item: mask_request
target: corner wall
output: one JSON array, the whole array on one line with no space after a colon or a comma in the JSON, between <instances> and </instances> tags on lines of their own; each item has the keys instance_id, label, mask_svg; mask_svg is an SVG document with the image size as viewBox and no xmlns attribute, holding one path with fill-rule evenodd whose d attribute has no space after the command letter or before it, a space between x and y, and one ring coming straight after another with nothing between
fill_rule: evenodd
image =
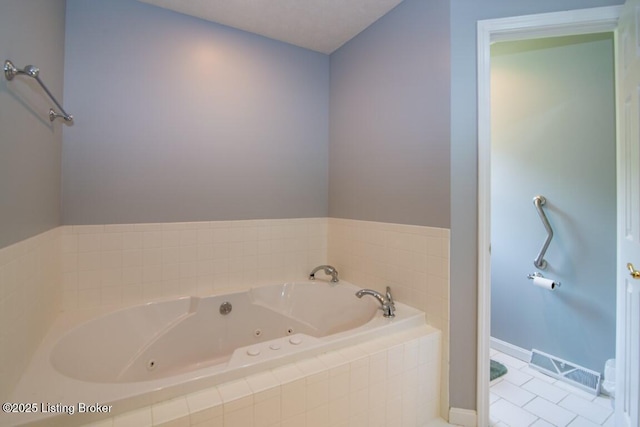
<instances>
[{"instance_id":1,"label":"corner wall","mask_svg":"<svg viewBox=\"0 0 640 427\"><path fill-rule=\"evenodd\" d=\"M48 110L54 105L34 79L20 75L8 82L2 73L0 80L0 247L4 247L58 226L60 222L61 164L62 130L66 125L59 120L49 122ZM64 56L65 0L7 0L2 2L0 14L0 61L11 60L19 70L28 65L34 65L41 70L40 77L62 105Z\"/></svg>"},{"instance_id":2,"label":"corner wall","mask_svg":"<svg viewBox=\"0 0 640 427\"><path fill-rule=\"evenodd\" d=\"M406 0L331 55L329 172L329 217L449 228L449 212L449 113L449 1Z\"/></svg>"},{"instance_id":3,"label":"corner wall","mask_svg":"<svg viewBox=\"0 0 640 427\"><path fill-rule=\"evenodd\" d=\"M327 191L329 56L132 0L67 0L65 96L69 110L76 113L76 124L65 134L63 158L63 223L75 225L323 217L327 216Z\"/></svg>"},{"instance_id":4,"label":"corner wall","mask_svg":"<svg viewBox=\"0 0 640 427\"><path fill-rule=\"evenodd\" d=\"M54 106L40 86L32 79L20 75L8 82L3 75L0 79L0 398L5 397L17 382L22 372L60 306L59 237L56 227L60 224L60 167L63 124L59 121L49 122L48 109ZM40 76L54 96L62 103L64 48L65 0L5 0L0 6L0 61L11 60L19 70L28 65L34 65L41 69Z\"/></svg>"}]
</instances>

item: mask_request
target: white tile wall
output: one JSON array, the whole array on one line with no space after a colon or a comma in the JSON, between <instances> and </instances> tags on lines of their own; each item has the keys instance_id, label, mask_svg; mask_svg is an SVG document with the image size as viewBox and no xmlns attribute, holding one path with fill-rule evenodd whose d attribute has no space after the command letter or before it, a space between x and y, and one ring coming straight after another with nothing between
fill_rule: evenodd
<instances>
[{"instance_id":1,"label":"white tile wall","mask_svg":"<svg viewBox=\"0 0 640 427\"><path fill-rule=\"evenodd\" d=\"M15 385L34 351L38 346L48 327L60 308L60 264L59 260L60 244L60 229L56 228L10 246L0 249L0 397L6 397Z\"/></svg>"},{"instance_id":2,"label":"white tile wall","mask_svg":"<svg viewBox=\"0 0 640 427\"><path fill-rule=\"evenodd\" d=\"M329 263L335 266L346 280L383 292L386 286L391 286L397 299L427 312L429 323L444 331L448 331L449 267L449 229L329 218Z\"/></svg>"},{"instance_id":3,"label":"white tile wall","mask_svg":"<svg viewBox=\"0 0 640 427\"><path fill-rule=\"evenodd\" d=\"M420 427L437 418L439 411L439 394L441 333L425 326L378 339L374 342L329 352L307 360L283 366L238 380L93 423L92 427L184 426L203 427L358 427L396 426L403 427Z\"/></svg>"},{"instance_id":4,"label":"white tile wall","mask_svg":"<svg viewBox=\"0 0 640 427\"><path fill-rule=\"evenodd\" d=\"M63 308L68 309L127 303L134 303L156 298L177 295L206 295L270 282L305 278L314 266L326 263L327 243L327 218L312 218L308 219L229 221L116 225L65 226L62 234Z\"/></svg>"},{"instance_id":5,"label":"white tile wall","mask_svg":"<svg viewBox=\"0 0 640 427\"><path fill-rule=\"evenodd\" d=\"M443 332L442 353L441 414L448 414L449 308L449 251L450 233L448 229L332 218L329 218L328 251L328 262L337 268L343 278L360 286L374 289L383 292L388 285L392 287L394 298L426 312L428 322Z\"/></svg>"},{"instance_id":6,"label":"white tile wall","mask_svg":"<svg viewBox=\"0 0 640 427\"><path fill-rule=\"evenodd\" d=\"M440 412L448 414L449 306L449 229L328 218L142 224L63 226L0 250L0 397L12 389L29 359L56 313L60 310L142 302L150 299L187 294L203 295L241 289L261 284L306 278L311 269L327 262L336 266L342 278L358 285L383 291L386 285L392 286L395 299L425 311L429 323L442 331L441 371ZM311 418L345 419L344 403L324 399L325 381L310 389L323 398ZM380 394L359 392L349 396L355 402L384 399ZM282 426L304 422L309 415L306 411L283 418ZM399 396L385 396L390 415L396 410ZM365 372L357 371L353 387L366 386ZM252 409L261 413L277 403L267 398L261 406ZM362 414L350 414L347 424L357 426ZM410 399L404 399L404 412L419 403ZM228 410L240 424L247 415ZM382 363L379 355L369 361L380 370ZM345 380L333 371L327 382ZM391 363L386 367L393 375L397 363ZM282 382L284 372L273 372ZM222 420L225 412L212 411ZM156 410L156 419L163 413L161 408ZM281 403L281 410L286 410L288 403ZM195 426L198 416L190 418ZM143 415L128 414L135 419Z\"/></svg>"}]
</instances>

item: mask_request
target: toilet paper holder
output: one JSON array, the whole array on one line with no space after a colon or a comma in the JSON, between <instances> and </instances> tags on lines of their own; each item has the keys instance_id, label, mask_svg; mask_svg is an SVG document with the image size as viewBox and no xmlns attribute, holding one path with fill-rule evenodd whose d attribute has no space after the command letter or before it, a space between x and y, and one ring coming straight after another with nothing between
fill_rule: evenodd
<instances>
[{"instance_id":1,"label":"toilet paper holder","mask_svg":"<svg viewBox=\"0 0 640 427\"><path fill-rule=\"evenodd\" d=\"M536 273L531 273L527 275L527 278L531 280L535 279L536 277L543 278L545 277L539 272L534 272ZM554 281L554 283L556 287L560 287L562 282Z\"/></svg>"}]
</instances>

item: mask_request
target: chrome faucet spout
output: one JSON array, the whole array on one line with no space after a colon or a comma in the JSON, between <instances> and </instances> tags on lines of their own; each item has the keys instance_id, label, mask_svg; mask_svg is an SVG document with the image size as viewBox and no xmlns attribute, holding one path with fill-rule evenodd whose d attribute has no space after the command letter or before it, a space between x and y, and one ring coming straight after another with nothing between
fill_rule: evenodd
<instances>
[{"instance_id":1,"label":"chrome faucet spout","mask_svg":"<svg viewBox=\"0 0 640 427\"><path fill-rule=\"evenodd\" d=\"M355 295L359 298L361 298L366 295L372 296L380 303L383 313L383 317L391 318L395 316L395 306L393 298L391 294L390 287L386 287L386 296L377 291L370 289L362 289L357 291Z\"/></svg>"},{"instance_id":2,"label":"chrome faucet spout","mask_svg":"<svg viewBox=\"0 0 640 427\"><path fill-rule=\"evenodd\" d=\"M309 276L309 280L315 280L315 273L316 273L321 270L327 275L331 275L331 283L335 283L339 282L338 276L338 272L335 268L335 267L328 265L322 265L313 269Z\"/></svg>"},{"instance_id":3,"label":"chrome faucet spout","mask_svg":"<svg viewBox=\"0 0 640 427\"><path fill-rule=\"evenodd\" d=\"M368 295L373 297L382 305L380 306L385 305L386 301L382 294L374 290L368 289L362 289L358 291L357 291L355 295L359 298L362 298L363 296Z\"/></svg>"}]
</instances>

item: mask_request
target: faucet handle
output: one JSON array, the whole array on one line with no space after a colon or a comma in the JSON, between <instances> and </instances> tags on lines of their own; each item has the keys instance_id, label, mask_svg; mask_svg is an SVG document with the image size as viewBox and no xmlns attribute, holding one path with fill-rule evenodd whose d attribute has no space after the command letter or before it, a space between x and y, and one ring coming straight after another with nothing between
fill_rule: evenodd
<instances>
[{"instance_id":1,"label":"faucet handle","mask_svg":"<svg viewBox=\"0 0 640 427\"><path fill-rule=\"evenodd\" d=\"M383 305L384 317L391 318L395 317L395 306L389 285L386 288L386 300L384 304Z\"/></svg>"},{"instance_id":2,"label":"faucet handle","mask_svg":"<svg viewBox=\"0 0 640 427\"><path fill-rule=\"evenodd\" d=\"M386 298L388 302L390 305L394 305L394 301L392 296L390 287L388 285L386 288Z\"/></svg>"}]
</instances>

